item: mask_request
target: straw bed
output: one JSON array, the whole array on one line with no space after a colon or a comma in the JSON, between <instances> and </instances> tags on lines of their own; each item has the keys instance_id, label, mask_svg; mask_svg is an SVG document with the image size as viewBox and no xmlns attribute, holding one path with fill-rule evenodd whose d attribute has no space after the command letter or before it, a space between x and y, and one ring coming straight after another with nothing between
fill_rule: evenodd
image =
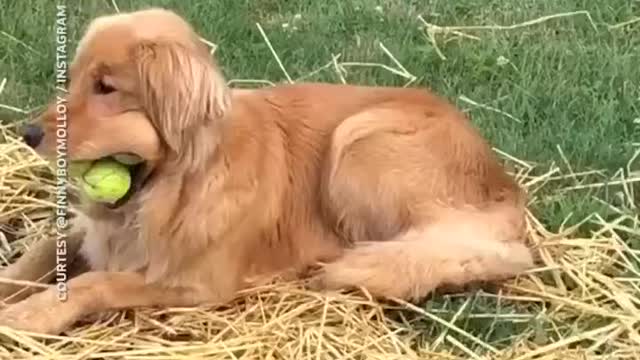
<instances>
[{"instance_id":1,"label":"straw bed","mask_svg":"<svg viewBox=\"0 0 640 360\"><path fill-rule=\"evenodd\" d=\"M195 358L228 359L569 359L640 359L640 275L640 251L631 249L623 238L639 236L638 216L611 205L621 216L608 222L596 214L581 222L592 227L591 236L577 236L580 227L567 228L560 234L549 232L532 214L528 220L530 239L542 261L538 268L491 291L481 291L433 297L421 304L409 304L399 301L383 303L370 300L364 292L319 294L306 290L300 283L279 283L248 291L234 303L222 308L144 309L119 312L84 321L63 336L45 336L0 329L0 359L90 359L191 359ZM0 126L0 258L4 264L13 261L34 242L44 238L51 230L53 184L47 163L18 141L9 128ZM591 173L559 175L556 168L534 177L535 167L521 160L513 159L516 164L518 178L531 191L534 202L540 199L536 193L547 183L567 177L586 179Z\"/></svg>"}]
</instances>

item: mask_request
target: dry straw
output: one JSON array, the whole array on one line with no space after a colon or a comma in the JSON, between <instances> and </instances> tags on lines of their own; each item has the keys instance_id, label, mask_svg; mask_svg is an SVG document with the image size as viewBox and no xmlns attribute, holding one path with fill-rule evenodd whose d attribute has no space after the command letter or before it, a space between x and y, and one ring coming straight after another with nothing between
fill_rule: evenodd
<instances>
[{"instance_id":1,"label":"dry straw","mask_svg":"<svg viewBox=\"0 0 640 360\"><path fill-rule=\"evenodd\" d=\"M142 309L105 314L98 319L87 319L62 336L45 336L0 328L0 359L372 359L640 359L640 252L628 244L640 242L640 220L635 209L634 183L640 181L639 174L620 170L613 181L603 182L604 173L597 171L577 173L565 162L562 172L556 165L545 171L496 149L516 170L515 175L531 195L532 203L543 201L547 196L562 196L568 192L608 187L619 192L618 201L606 205L611 215L606 220L598 213L561 227L558 232L549 231L532 213L528 218L529 238L541 260L538 268L493 290L435 297L420 305L397 301L375 302L364 292L320 294L306 290L301 283L279 283L247 291L232 304L217 308ZM0 262L10 263L33 244L51 233L53 183L47 163L18 141L8 126L0 126ZM363 63L341 63L339 54L315 73L329 69L337 72L342 80L353 67L374 67L390 71L411 83L417 79L381 44L381 49L394 65ZM428 24L433 36L442 31L456 32L474 30L467 28L443 28ZM465 98L465 102L489 111L501 112ZM282 62L278 62L287 80L292 80ZM255 80L237 79L230 83L251 83ZM260 26L259 31L268 42L267 35ZM277 57L276 51L269 41L271 53ZM559 188L558 183L571 185Z\"/></svg>"}]
</instances>

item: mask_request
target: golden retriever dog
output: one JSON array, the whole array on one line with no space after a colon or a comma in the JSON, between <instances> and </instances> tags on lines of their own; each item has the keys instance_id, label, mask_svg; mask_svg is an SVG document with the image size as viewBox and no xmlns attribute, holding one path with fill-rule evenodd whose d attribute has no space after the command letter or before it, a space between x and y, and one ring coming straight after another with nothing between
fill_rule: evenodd
<instances>
[{"instance_id":1,"label":"golden retriever dog","mask_svg":"<svg viewBox=\"0 0 640 360\"><path fill-rule=\"evenodd\" d=\"M463 286L469 283L506 280L533 266L532 251L525 245L525 194L500 164L487 142L455 106L424 89L304 83L245 90L229 88L218 66L190 24L172 11L155 8L100 17L92 22L79 43L70 70L67 99L68 153L71 160L96 159L121 154L136 154L145 161L133 171L133 186L126 197L114 205L85 202L74 222L70 248L77 245L90 270L68 280L68 298L61 302L54 287L34 292L0 310L0 324L17 329L59 334L83 317L99 312L140 307L177 307L219 304L232 300L239 291L278 278L303 278L311 268L313 289L323 290L365 289L377 298L417 300L444 286ZM56 101L24 133L25 141L45 158L56 154ZM49 242L5 269L2 276L20 280L41 261L51 264L55 248Z\"/></svg>"}]
</instances>

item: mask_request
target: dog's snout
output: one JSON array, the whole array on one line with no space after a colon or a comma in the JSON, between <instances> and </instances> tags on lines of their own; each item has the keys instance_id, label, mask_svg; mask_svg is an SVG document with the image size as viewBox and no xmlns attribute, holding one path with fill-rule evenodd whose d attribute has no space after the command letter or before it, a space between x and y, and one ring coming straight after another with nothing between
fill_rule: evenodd
<instances>
[{"instance_id":1,"label":"dog's snout","mask_svg":"<svg viewBox=\"0 0 640 360\"><path fill-rule=\"evenodd\" d=\"M24 128L23 132L22 137L25 143L29 146L33 148L37 147L40 143L44 137L44 133L41 127L33 124L29 124Z\"/></svg>"}]
</instances>

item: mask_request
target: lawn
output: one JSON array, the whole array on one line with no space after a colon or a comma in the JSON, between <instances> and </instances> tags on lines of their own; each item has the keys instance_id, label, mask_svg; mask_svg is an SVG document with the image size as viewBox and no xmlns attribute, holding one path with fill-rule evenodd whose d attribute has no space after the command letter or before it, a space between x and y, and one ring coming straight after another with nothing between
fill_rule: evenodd
<instances>
[{"instance_id":1,"label":"lawn","mask_svg":"<svg viewBox=\"0 0 640 360\"><path fill-rule=\"evenodd\" d=\"M583 243L566 241L549 253L562 254L557 266L574 266L577 271L538 273L536 278L522 280L526 285L513 285L521 292L509 299L492 296L435 296L407 314L390 309L384 328L411 327L410 346L442 358L484 356L510 359L541 348L539 357L572 348L583 348L588 356L640 357L640 350L620 350L640 346L639 323L640 228L637 211L640 201L640 71L640 1L622 0L459 0L386 0L320 0L114 1L68 1L70 31L73 46L89 20L97 15L154 5L174 9L189 19L205 40L216 45L215 55L234 86L260 86L289 81L322 81L360 84L426 87L444 95L464 109L530 190L533 232L554 242L554 234L578 223L582 224L570 235ZM5 122L27 118L27 113L42 107L53 88L55 2L0 0L0 118ZM628 264L619 259L608 265L590 261L599 250L584 244L591 241L605 249L623 249ZM580 291L580 306L558 300ZM593 264L603 275L587 281L583 278ZM525 286L538 287L539 293L528 292L530 302L522 299ZM624 305L614 303L621 294L630 298ZM598 306L605 310L620 317L599 314ZM603 230L603 224L616 221L614 227ZM547 285L564 291L548 292ZM617 272L607 274L610 264ZM305 301L318 301L312 294Z\"/></svg>"}]
</instances>

